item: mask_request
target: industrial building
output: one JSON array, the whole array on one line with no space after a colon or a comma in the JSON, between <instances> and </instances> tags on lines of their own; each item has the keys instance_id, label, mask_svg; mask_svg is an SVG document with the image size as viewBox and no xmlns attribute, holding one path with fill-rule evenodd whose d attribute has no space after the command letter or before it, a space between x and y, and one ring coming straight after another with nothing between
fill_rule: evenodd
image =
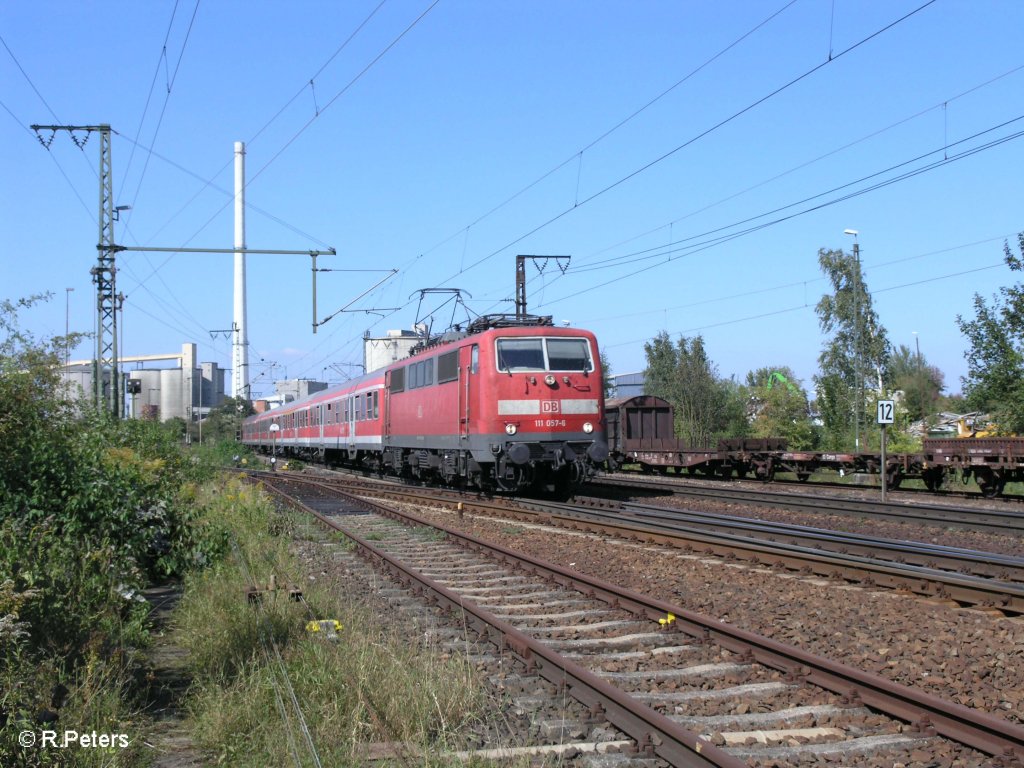
<instances>
[{"instance_id":1,"label":"industrial building","mask_svg":"<svg viewBox=\"0 0 1024 768\"><path fill-rule=\"evenodd\" d=\"M228 371L213 362L197 363L197 344L185 343L180 353L176 353L119 357L125 390L126 413L127 417L165 421L175 418L197 421L222 404L225 398L225 379ZM62 375L72 394L81 397L92 397L94 361L73 361L66 366ZM177 361L177 367L143 367L151 363L163 363ZM104 370L104 389L109 385L109 371ZM133 370L123 370L130 365L138 366Z\"/></svg>"}]
</instances>

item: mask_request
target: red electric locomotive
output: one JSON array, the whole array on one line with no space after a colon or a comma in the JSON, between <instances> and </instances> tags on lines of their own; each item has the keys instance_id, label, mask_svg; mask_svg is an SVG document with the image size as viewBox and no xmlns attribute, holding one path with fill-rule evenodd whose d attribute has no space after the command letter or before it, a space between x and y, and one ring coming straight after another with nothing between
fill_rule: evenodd
<instances>
[{"instance_id":1,"label":"red electric locomotive","mask_svg":"<svg viewBox=\"0 0 1024 768\"><path fill-rule=\"evenodd\" d=\"M481 317L464 332L449 333L417 350L412 356L364 376L245 420L242 442L265 451L272 450L338 464L345 463L389 473L508 492L538 492L566 496L588 478L609 453L604 435L602 374L596 340L591 332L551 326L550 318L516 318L501 315Z\"/></svg>"}]
</instances>

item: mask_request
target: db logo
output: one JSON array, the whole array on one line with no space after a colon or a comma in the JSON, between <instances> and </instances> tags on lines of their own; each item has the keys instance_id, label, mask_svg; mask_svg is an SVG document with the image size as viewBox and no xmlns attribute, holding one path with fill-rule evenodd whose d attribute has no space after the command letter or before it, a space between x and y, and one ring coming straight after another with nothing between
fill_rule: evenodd
<instances>
[{"instance_id":1,"label":"db logo","mask_svg":"<svg viewBox=\"0 0 1024 768\"><path fill-rule=\"evenodd\" d=\"M559 401L553 400L541 400L541 412L545 414L555 414L560 413L560 405Z\"/></svg>"}]
</instances>

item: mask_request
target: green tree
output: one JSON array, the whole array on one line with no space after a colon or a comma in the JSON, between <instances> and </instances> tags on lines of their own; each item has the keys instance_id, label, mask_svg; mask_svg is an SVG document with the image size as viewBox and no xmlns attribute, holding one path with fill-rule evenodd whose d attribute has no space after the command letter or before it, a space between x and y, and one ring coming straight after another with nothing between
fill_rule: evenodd
<instances>
[{"instance_id":1,"label":"green tree","mask_svg":"<svg viewBox=\"0 0 1024 768\"><path fill-rule=\"evenodd\" d=\"M239 434L244 420L255 412L250 402L241 397L231 397L225 399L221 405L211 410L202 423L202 438L204 443L208 442L212 443L228 441L234 442ZM188 426L193 442L198 442L199 436L199 423L193 423Z\"/></svg>"},{"instance_id":2,"label":"green tree","mask_svg":"<svg viewBox=\"0 0 1024 768\"><path fill-rule=\"evenodd\" d=\"M921 420L936 412L939 399L944 388L944 376L938 368L928 364L923 355L917 351L913 351L905 345L899 345L893 352L890 358L889 372L893 388L904 393L903 404L911 421Z\"/></svg>"},{"instance_id":3,"label":"green tree","mask_svg":"<svg viewBox=\"0 0 1024 768\"><path fill-rule=\"evenodd\" d=\"M786 366L759 368L747 374L746 387L748 394L748 411L751 421L751 435L755 437L781 437L786 439L790 448L798 450L814 448L815 434L809 418L808 397L791 370Z\"/></svg>"},{"instance_id":4,"label":"green tree","mask_svg":"<svg viewBox=\"0 0 1024 768\"><path fill-rule=\"evenodd\" d=\"M1001 289L999 295L992 297L991 305L977 293L974 297L975 318L969 321L958 315L957 321L961 332L967 337L970 347L965 353L968 364L968 374L962 380L967 403L972 409L988 411L1001 431L1018 433L1024 430L1024 286L1019 283ZM1013 254L1008 243L1004 244L1005 262L1012 272L1020 272L1024 266L1024 232L1017 236L1021 257Z\"/></svg>"},{"instance_id":5,"label":"green tree","mask_svg":"<svg viewBox=\"0 0 1024 768\"><path fill-rule=\"evenodd\" d=\"M649 342L645 342L644 349L647 362L645 373L645 390L646 394L664 399L675 405L678 399L679 386L677 378L678 356L676 348L666 331L661 331L656 337Z\"/></svg>"},{"instance_id":6,"label":"green tree","mask_svg":"<svg viewBox=\"0 0 1024 768\"><path fill-rule=\"evenodd\" d=\"M603 395L606 400L610 398L613 390L612 371L611 363L604 350L601 350L599 356L602 373L602 387Z\"/></svg>"},{"instance_id":7,"label":"green tree","mask_svg":"<svg viewBox=\"0 0 1024 768\"><path fill-rule=\"evenodd\" d=\"M672 404L675 412L675 432L686 444L693 447L709 447L720 436L741 436L745 433L744 398L734 381L719 379L717 368L707 355L702 337L687 338L681 336L674 345L667 332L662 331L644 347L647 360L645 378L647 394L663 398Z\"/></svg>"},{"instance_id":8,"label":"green tree","mask_svg":"<svg viewBox=\"0 0 1024 768\"><path fill-rule=\"evenodd\" d=\"M866 392L870 389L881 390L888 378L887 370L890 348L885 329L880 323L865 283L859 259L840 250L821 249L818 254L819 264L833 291L823 296L816 306L821 331L830 336L819 356L819 373L815 378L818 406L824 425L825 447L833 449L853 447L855 434L861 436L861 449L866 445Z\"/></svg>"}]
</instances>

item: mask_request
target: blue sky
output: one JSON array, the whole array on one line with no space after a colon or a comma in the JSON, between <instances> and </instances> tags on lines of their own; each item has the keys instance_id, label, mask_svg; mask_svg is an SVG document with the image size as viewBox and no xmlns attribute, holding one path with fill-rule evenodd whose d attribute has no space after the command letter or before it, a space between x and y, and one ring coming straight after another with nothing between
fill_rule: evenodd
<instances>
[{"instance_id":1,"label":"blue sky","mask_svg":"<svg viewBox=\"0 0 1024 768\"><path fill-rule=\"evenodd\" d=\"M318 265L343 270L400 270L351 308L313 331L308 256L249 256L249 333L255 390L268 392L270 375L333 379L361 358L361 336L413 326L419 288L462 287L473 313L512 311L516 254L571 254L569 270L527 268L529 309L596 332L617 374L644 369L643 343L659 332L702 336L721 374L742 377L752 368L787 365L809 386L823 342L813 308L826 286L817 265L818 248L851 248L856 229L868 287L892 342L913 347L917 331L922 353L945 373L948 391L957 392L966 367L955 316L972 314L972 298L1015 281L1001 262L1002 242L1024 228L1024 58L1019 45L1024 3L1002 0L897 0L766 0L762 2L490 2L411 0L271 3L206 0L84 3L41 1L0 6L0 90L3 169L4 296L12 299L51 289L54 299L22 319L37 334L63 334L69 286L71 329L92 331L96 301L88 270L95 263L98 138L80 150L62 133L46 151L28 124L111 124L112 146L115 204L133 206L116 225L116 240L125 245L226 248L233 244L233 142L247 141L247 244L251 249L338 249ZM124 354L175 352L185 340L199 343L200 358L230 365L229 343L209 333L232 325L232 256L120 253L117 289L127 295L122 324ZM385 272L322 272L318 284L319 320L350 303L385 277ZM85 343L72 356L90 357Z\"/></svg>"}]
</instances>

